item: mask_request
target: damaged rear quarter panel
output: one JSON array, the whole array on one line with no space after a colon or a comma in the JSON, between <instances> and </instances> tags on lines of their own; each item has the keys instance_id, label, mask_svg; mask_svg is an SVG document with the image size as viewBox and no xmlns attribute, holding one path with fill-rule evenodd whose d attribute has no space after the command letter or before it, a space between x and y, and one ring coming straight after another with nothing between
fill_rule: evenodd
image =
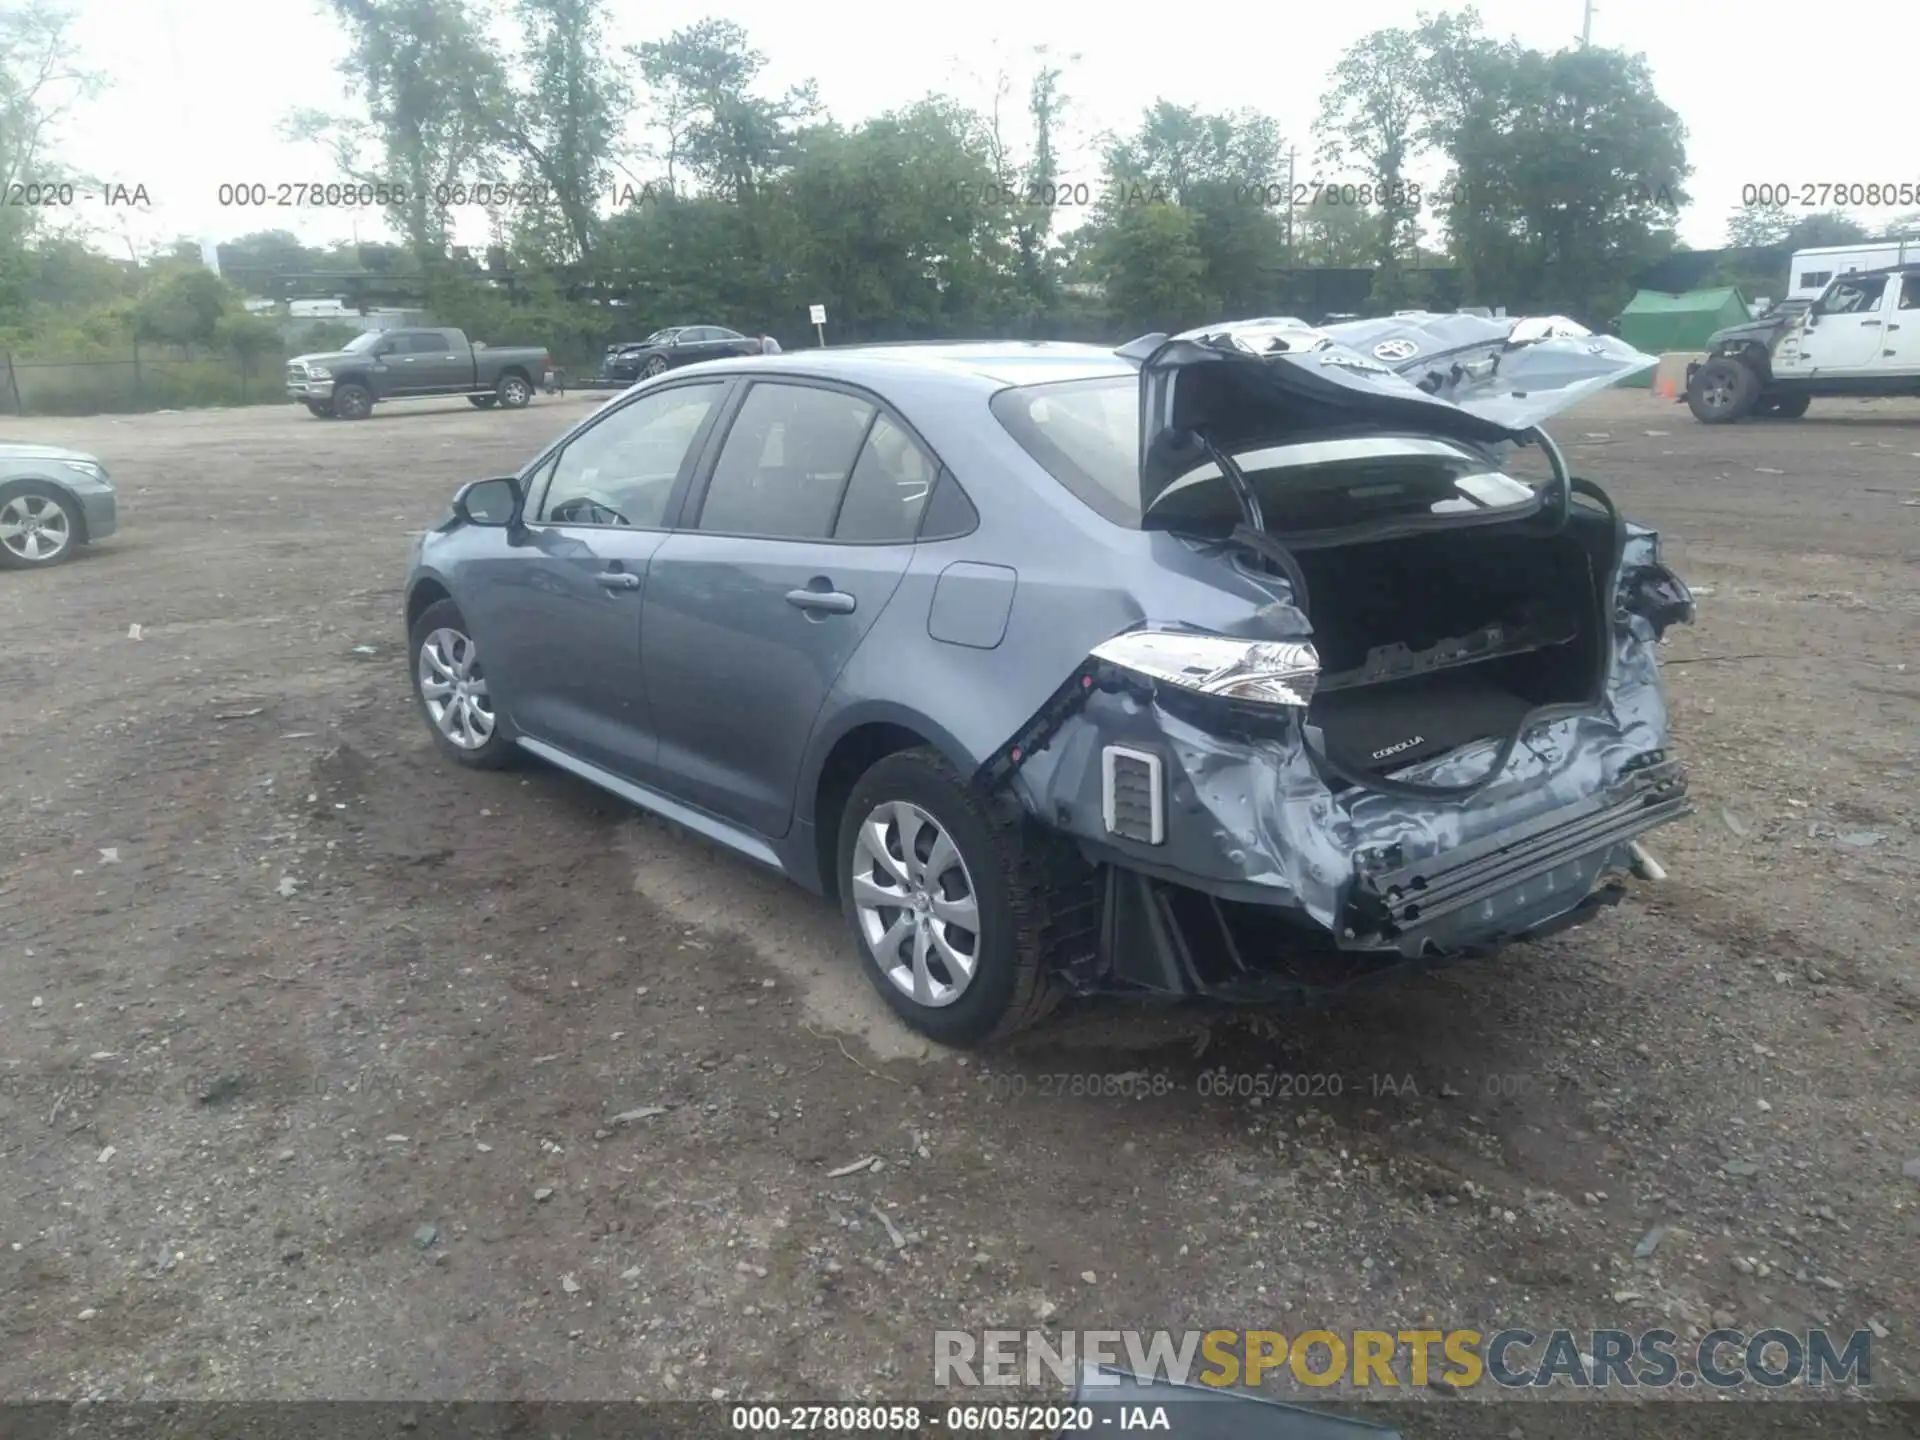
<instances>
[{"instance_id":1,"label":"damaged rear quarter panel","mask_svg":"<svg viewBox=\"0 0 1920 1440\"><path fill-rule=\"evenodd\" d=\"M1231 899L1299 908L1324 928L1335 926L1361 851L1396 847L1410 864L1443 854L1613 789L1629 768L1667 747L1667 711L1654 657L1655 631L1644 617L1622 612L1616 623L1606 700L1596 711L1533 726L1494 785L1465 801L1405 799L1376 792L1333 793L1318 775L1293 726L1268 738L1212 734L1146 698L1097 690L1046 747L1029 758L1014 781L1032 813L1080 840L1090 856ZM1157 752L1166 764L1166 843L1153 847L1107 835L1101 801L1101 751L1110 744ZM1488 740L1393 773L1394 779L1432 785L1465 785L1480 778L1501 747ZM1631 526L1621 564L1620 591L1626 592L1637 571L1659 564L1654 533Z\"/></svg>"}]
</instances>

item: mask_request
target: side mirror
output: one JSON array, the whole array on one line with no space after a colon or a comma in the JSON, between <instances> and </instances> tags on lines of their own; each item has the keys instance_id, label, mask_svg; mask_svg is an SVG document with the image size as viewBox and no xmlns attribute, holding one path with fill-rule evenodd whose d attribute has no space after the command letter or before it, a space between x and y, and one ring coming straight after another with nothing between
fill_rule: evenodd
<instances>
[{"instance_id":1,"label":"side mirror","mask_svg":"<svg viewBox=\"0 0 1920 1440\"><path fill-rule=\"evenodd\" d=\"M475 481L463 486L456 494L451 505L456 518L467 524L481 527L502 528L509 526L519 509L521 498L516 478L506 477Z\"/></svg>"}]
</instances>

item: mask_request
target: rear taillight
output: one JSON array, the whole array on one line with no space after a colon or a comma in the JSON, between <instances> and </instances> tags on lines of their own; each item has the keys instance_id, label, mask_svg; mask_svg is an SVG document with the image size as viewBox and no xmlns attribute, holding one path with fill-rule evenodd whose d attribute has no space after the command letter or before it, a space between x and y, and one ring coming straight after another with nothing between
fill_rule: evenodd
<instances>
[{"instance_id":1,"label":"rear taillight","mask_svg":"<svg viewBox=\"0 0 1920 1440\"><path fill-rule=\"evenodd\" d=\"M1120 634L1092 649L1094 657L1151 680L1193 692L1248 703L1303 708L1311 703L1319 677L1319 660L1313 645L1305 641L1257 641L1177 629L1140 630Z\"/></svg>"}]
</instances>

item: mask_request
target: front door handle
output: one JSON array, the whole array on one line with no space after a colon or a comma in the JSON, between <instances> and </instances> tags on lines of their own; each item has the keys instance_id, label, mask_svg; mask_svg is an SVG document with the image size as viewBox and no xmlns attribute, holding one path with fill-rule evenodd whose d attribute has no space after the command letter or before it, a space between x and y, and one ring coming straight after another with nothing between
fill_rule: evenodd
<instances>
[{"instance_id":1,"label":"front door handle","mask_svg":"<svg viewBox=\"0 0 1920 1440\"><path fill-rule=\"evenodd\" d=\"M642 580L640 575L624 571L605 571L596 576L597 582L606 589L635 590L641 588Z\"/></svg>"},{"instance_id":2,"label":"front door handle","mask_svg":"<svg viewBox=\"0 0 1920 1440\"><path fill-rule=\"evenodd\" d=\"M785 600L796 607L806 611L831 614L849 614L855 611L857 604L856 596L842 592L802 588L788 591Z\"/></svg>"},{"instance_id":3,"label":"front door handle","mask_svg":"<svg viewBox=\"0 0 1920 1440\"><path fill-rule=\"evenodd\" d=\"M1883 323L1879 320L1875 319L1861 321L1862 328L1877 328Z\"/></svg>"}]
</instances>

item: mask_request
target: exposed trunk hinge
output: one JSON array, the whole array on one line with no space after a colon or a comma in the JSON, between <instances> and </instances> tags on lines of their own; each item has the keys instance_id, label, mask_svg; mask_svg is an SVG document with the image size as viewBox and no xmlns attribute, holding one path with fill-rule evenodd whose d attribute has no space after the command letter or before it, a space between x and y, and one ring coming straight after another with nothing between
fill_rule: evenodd
<instances>
[{"instance_id":1,"label":"exposed trunk hinge","mask_svg":"<svg viewBox=\"0 0 1920 1440\"><path fill-rule=\"evenodd\" d=\"M1258 495L1235 460L1202 431L1195 431L1204 451L1226 480L1239 505L1242 521L1231 534L1230 541L1269 562L1286 578L1292 590L1294 608L1311 620L1309 592L1304 572L1290 551L1266 531L1263 512Z\"/></svg>"}]
</instances>

